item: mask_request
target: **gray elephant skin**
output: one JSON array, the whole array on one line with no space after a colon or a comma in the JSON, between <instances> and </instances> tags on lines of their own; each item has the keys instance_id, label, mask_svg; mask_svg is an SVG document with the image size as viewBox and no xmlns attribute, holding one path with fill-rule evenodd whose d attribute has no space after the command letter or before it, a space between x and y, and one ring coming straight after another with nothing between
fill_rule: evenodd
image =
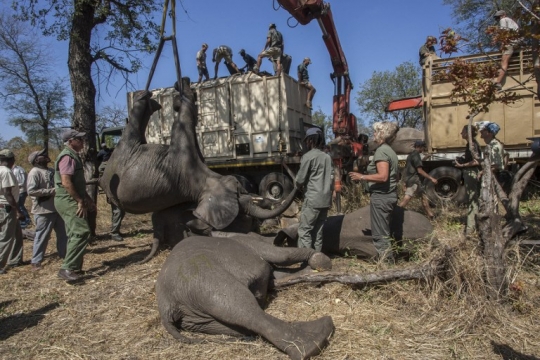
<instances>
[{"instance_id":1,"label":"gray elephant skin","mask_svg":"<svg viewBox=\"0 0 540 360\"><path fill-rule=\"evenodd\" d=\"M342 254L354 255L364 258L372 258L376 256L377 252L373 244L371 233L371 222L369 205L355 211L349 214L328 217L323 229L323 245L322 252L326 254L331 254L344 255ZM433 231L433 226L425 216L419 213L401 208L396 206L392 216L391 227L392 237L401 245L406 249L411 246L411 240L427 239ZM294 225L280 231L274 239L274 245L281 246L287 242L287 246L296 246L298 237L297 232L298 226Z\"/></svg>"},{"instance_id":2,"label":"gray elephant skin","mask_svg":"<svg viewBox=\"0 0 540 360\"><path fill-rule=\"evenodd\" d=\"M306 359L320 353L335 329L332 320L329 316L306 322L286 322L265 313L261 307L265 305L267 290L272 284L273 266L288 266L301 262L308 262L310 267L322 270L331 270L331 260L323 254L310 249L286 248L279 248L259 239L257 234L252 235L236 235L227 238L196 236L185 239L176 245L167 258L158 276L156 290L159 311L162 323L168 332L175 338L183 342L192 343L194 340L181 334L182 330L193 332L234 336L241 336L258 334L294 359Z\"/></svg>"},{"instance_id":3,"label":"gray elephant skin","mask_svg":"<svg viewBox=\"0 0 540 360\"><path fill-rule=\"evenodd\" d=\"M157 212L181 204L196 204L193 214L199 221L193 221L190 225L201 231L227 228L241 213L261 219L275 217L284 211L294 199L296 188L283 202L272 209L264 209L257 205L250 194L243 188L234 176L222 176L210 170L204 162L196 137L196 110L189 84L189 79L184 78L183 94L178 93L173 102L176 115L171 131L170 145L148 144L145 137L145 131L152 113L160 109L160 104L151 98L151 93L143 90L137 94L126 126L119 143L115 149L100 180L100 185L110 200L129 213L140 213Z\"/></svg>"}]
</instances>

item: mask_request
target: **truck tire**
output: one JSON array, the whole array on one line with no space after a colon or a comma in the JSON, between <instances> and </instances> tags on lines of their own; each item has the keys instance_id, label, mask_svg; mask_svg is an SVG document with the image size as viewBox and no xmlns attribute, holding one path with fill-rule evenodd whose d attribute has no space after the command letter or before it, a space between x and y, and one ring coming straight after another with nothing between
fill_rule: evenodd
<instances>
[{"instance_id":1,"label":"truck tire","mask_svg":"<svg viewBox=\"0 0 540 360\"><path fill-rule=\"evenodd\" d=\"M259 195L265 198L276 200L283 199L288 196L294 187L291 179L284 174L275 172L267 175L262 179L259 185Z\"/></svg>"},{"instance_id":2,"label":"truck tire","mask_svg":"<svg viewBox=\"0 0 540 360\"><path fill-rule=\"evenodd\" d=\"M437 185L426 179L424 185L425 185L426 193L430 201L435 204L451 201L459 205L467 203L467 196L465 188L461 181L462 177L461 170L453 167L442 166L434 169L428 174L439 181Z\"/></svg>"}]
</instances>

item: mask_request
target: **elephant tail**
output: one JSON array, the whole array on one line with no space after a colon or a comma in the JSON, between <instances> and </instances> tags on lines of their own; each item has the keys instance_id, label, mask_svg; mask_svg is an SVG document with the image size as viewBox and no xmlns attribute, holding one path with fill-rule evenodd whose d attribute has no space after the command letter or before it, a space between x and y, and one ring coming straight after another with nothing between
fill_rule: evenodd
<instances>
[{"instance_id":1,"label":"elephant tail","mask_svg":"<svg viewBox=\"0 0 540 360\"><path fill-rule=\"evenodd\" d=\"M152 245L150 252L144 259L137 263L138 264L142 264L146 263L154 257L159 247L160 241L157 237L154 237Z\"/></svg>"}]
</instances>

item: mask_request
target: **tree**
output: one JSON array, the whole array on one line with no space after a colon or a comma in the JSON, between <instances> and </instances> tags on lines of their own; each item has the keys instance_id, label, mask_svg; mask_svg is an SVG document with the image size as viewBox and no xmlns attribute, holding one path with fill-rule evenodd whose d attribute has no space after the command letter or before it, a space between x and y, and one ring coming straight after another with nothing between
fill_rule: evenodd
<instances>
[{"instance_id":1,"label":"tree","mask_svg":"<svg viewBox=\"0 0 540 360\"><path fill-rule=\"evenodd\" d=\"M105 128L112 127L116 127L125 126L127 121L127 112L125 108L115 103L115 104L106 106L97 114L96 121L96 129L97 133L101 133Z\"/></svg>"},{"instance_id":2,"label":"tree","mask_svg":"<svg viewBox=\"0 0 540 360\"><path fill-rule=\"evenodd\" d=\"M159 33L157 24L153 20L153 15L160 7L161 3L153 0L117 0L113 1L63 0L24 0L13 1L12 5L22 19L28 19L43 30L43 34L54 36L60 41L69 40L68 67L74 103L73 110L73 127L87 133L86 147L82 155L85 166L85 175L88 179L97 175L97 169L95 165L96 133L96 83L105 85L109 78L117 74L124 76L127 85L129 81L127 75L140 69L141 63L137 55L143 52L154 52ZM91 197L95 198L97 193L96 186L90 188Z\"/></svg>"},{"instance_id":3,"label":"tree","mask_svg":"<svg viewBox=\"0 0 540 360\"><path fill-rule=\"evenodd\" d=\"M370 126L374 122L387 120L396 121L400 127L405 127L422 128L422 113L421 109L412 109L390 113L385 112L386 107L391 100L408 97L419 96L422 92L421 87L420 68L411 62L406 62L396 67L395 71L374 72L371 78L364 83L360 85L360 89L357 94L357 103Z\"/></svg>"},{"instance_id":4,"label":"tree","mask_svg":"<svg viewBox=\"0 0 540 360\"><path fill-rule=\"evenodd\" d=\"M0 17L0 82L2 86L0 96L4 101L4 107L9 115L8 123L21 129L28 139L30 144L41 144L46 150L53 135L51 131L68 123L68 112L65 103L67 94L66 87L62 80L52 80L54 77L52 56L48 53L46 44L40 43L35 33L29 32L27 24L17 20L5 12Z\"/></svg>"},{"instance_id":5,"label":"tree","mask_svg":"<svg viewBox=\"0 0 540 360\"><path fill-rule=\"evenodd\" d=\"M474 0L443 0L443 5L448 5L452 7L452 17L459 23L458 32L462 34L465 38L470 39L460 49L473 53L479 51L479 45L486 50L495 50L495 44L492 44L491 37L487 36L485 32L488 27L496 24L493 18L494 13L498 10L504 10L511 14L519 8L519 4L514 0L499 0L496 2L492 1Z\"/></svg>"},{"instance_id":6,"label":"tree","mask_svg":"<svg viewBox=\"0 0 540 360\"><path fill-rule=\"evenodd\" d=\"M320 108L314 112L313 111L312 118L312 123L322 128L325 135L325 139L327 143L334 138L333 131L333 123L332 116L325 114Z\"/></svg>"}]
</instances>

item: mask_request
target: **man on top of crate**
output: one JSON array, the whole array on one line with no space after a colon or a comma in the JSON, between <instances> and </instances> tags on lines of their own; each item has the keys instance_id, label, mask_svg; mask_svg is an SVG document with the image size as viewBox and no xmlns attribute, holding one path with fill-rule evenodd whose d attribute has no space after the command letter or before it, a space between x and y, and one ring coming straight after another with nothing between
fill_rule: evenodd
<instances>
[{"instance_id":1,"label":"man on top of crate","mask_svg":"<svg viewBox=\"0 0 540 360\"><path fill-rule=\"evenodd\" d=\"M502 46L501 50L502 52L501 63L499 71L498 76L495 82L495 86L498 91L502 90L502 85L501 83L505 76L507 71L510 59L514 51L514 46L516 45L513 41L508 44ZM506 16L506 11L500 10L495 13L494 18L499 24L500 29L514 31L518 32L519 26L515 21L510 18Z\"/></svg>"},{"instance_id":2,"label":"man on top of crate","mask_svg":"<svg viewBox=\"0 0 540 360\"><path fill-rule=\"evenodd\" d=\"M316 91L316 90L313 86L309 81L309 74L307 68L311 61L309 57L306 57L301 64L297 67L298 75L298 79L299 83L305 86L308 90L306 105L310 109L312 109L312 100Z\"/></svg>"},{"instance_id":3,"label":"man on top of crate","mask_svg":"<svg viewBox=\"0 0 540 360\"><path fill-rule=\"evenodd\" d=\"M257 63L254 69L255 74L259 72L259 71L262 60L265 57L272 58L277 65L276 76L281 76L281 55L283 54L284 46L283 36L280 32L276 30L276 25L273 23L271 23L268 30L267 38L264 49L258 56Z\"/></svg>"},{"instance_id":4,"label":"man on top of crate","mask_svg":"<svg viewBox=\"0 0 540 360\"><path fill-rule=\"evenodd\" d=\"M232 60L232 49L228 46L224 45L220 45L220 46L214 49L213 52L212 61L215 62L215 74L214 79L217 79L218 68L221 61L223 59L226 61L224 62L239 74L240 71L237 66Z\"/></svg>"}]
</instances>

